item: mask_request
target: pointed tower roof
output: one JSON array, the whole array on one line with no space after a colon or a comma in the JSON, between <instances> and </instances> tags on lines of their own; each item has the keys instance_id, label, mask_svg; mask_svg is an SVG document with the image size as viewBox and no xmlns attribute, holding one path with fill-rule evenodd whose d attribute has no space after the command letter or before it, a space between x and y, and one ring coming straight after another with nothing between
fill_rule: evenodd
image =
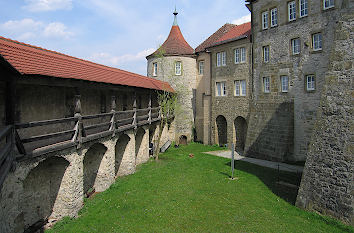
<instances>
[{"instance_id":1,"label":"pointed tower roof","mask_svg":"<svg viewBox=\"0 0 354 233\"><path fill-rule=\"evenodd\" d=\"M175 8L174 15L174 21L168 37L164 43L162 44L160 48L164 56L173 55L178 56L176 55L181 55L181 56L185 55L189 56L194 54L194 49L187 43L182 34L177 22L177 15L178 13ZM147 58L154 55L156 55L160 52L157 50L152 54L148 56L147 57Z\"/></svg>"}]
</instances>

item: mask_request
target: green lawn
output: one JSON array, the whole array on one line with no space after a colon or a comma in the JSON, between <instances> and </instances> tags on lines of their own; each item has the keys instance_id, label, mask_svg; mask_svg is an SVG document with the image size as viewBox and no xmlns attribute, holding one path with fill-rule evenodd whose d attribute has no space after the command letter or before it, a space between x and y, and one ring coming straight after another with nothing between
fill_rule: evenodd
<instances>
[{"instance_id":1,"label":"green lawn","mask_svg":"<svg viewBox=\"0 0 354 233\"><path fill-rule=\"evenodd\" d=\"M343 225L335 220L299 209L292 205L295 195L287 190L281 190L275 186L277 171L261 167L240 161L236 162L236 175L238 180L230 180L230 163L228 159L207 155L200 152L221 149L217 147L192 144L178 149L170 148L168 152L161 155L160 162L151 161L141 166L135 174L120 178L106 191L97 195L90 199L85 201L85 205L80 212L80 217L76 219L65 218L47 232L190 232L354 232L353 228ZM195 158L189 158L188 153L193 153Z\"/></svg>"}]
</instances>

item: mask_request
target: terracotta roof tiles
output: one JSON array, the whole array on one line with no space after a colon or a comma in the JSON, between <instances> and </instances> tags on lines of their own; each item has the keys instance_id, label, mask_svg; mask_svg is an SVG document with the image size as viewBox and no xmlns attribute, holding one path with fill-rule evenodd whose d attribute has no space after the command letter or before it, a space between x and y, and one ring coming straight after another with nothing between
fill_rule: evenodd
<instances>
[{"instance_id":1,"label":"terracotta roof tiles","mask_svg":"<svg viewBox=\"0 0 354 233\"><path fill-rule=\"evenodd\" d=\"M24 75L39 75L56 77L61 78L75 79L107 83L152 89L161 90L174 91L168 83L137 74L115 68L102 65L56 52L5 38L0 36L0 55L16 69L20 73Z\"/></svg>"},{"instance_id":2,"label":"terracotta roof tiles","mask_svg":"<svg viewBox=\"0 0 354 233\"><path fill-rule=\"evenodd\" d=\"M217 44L229 41L230 40L236 39L240 37L245 36L249 37L249 36L251 33L251 22L248 22L246 23L232 27L230 30L217 40L215 44Z\"/></svg>"}]
</instances>

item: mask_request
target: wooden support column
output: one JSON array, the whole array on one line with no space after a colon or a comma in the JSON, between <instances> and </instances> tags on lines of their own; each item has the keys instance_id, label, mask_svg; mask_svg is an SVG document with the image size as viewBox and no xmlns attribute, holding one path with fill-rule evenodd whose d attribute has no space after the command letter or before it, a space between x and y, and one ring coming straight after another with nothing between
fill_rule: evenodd
<instances>
[{"instance_id":1,"label":"wooden support column","mask_svg":"<svg viewBox=\"0 0 354 233\"><path fill-rule=\"evenodd\" d=\"M148 121L150 125L151 123L151 119L152 109L151 111L152 105L152 98L151 91L149 91L149 100L148 107L149 111L148 116Z\"/></svg>"},{"instance_id":2,"label":"wooden support column","mask_svg":"<svg viewBox=\"0 0 354 233\"><path fill-rule=\"evenodd\" d=\"M134 94L133 97L134 95L133 99L134 97L133 108L134 113L133 118L133 123L134 129L137 129L137 104L136 93L134 90Z\"/></svg>"},{"instance_id":3,"label":"wooden support column","mask_svg":"<svg viewBox=\"0 0 354 233\"><path fill-rule=\"evenodd\" d=\"M109 130L112 131L112 137L116 136L115 135L115 120L116 104L116 96L111 96L111 112L113 113L112 116L110 123L111 123L110 128Z\"/></svg>"}]
</instances>

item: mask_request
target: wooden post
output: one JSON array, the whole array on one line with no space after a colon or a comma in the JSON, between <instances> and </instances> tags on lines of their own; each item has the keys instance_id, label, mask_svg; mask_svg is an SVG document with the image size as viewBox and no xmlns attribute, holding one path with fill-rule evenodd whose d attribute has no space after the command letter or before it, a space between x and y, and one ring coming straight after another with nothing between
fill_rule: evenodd
<instances>
[{"instance_id":1,"label":"wooden post","mask_svg":"<svg viewBox=\"0 0 354 233\"><path fill-rule=\"evenodd\" d=\"M79 95L75 95L74 102L75 108L74 113L74 117L77 117L78 119L77 123L75 127L75 132L73 140L77 141L78 142L77 149L80 149L82 145L82 137L84 136L84 132L82 120L81 109L81 96Z\"/></svg>"},{"instance_id":2,"label":"wooden post","mask_svg":"<svg viewBox=\"0 0 354 233\"><path fill-rule=\"evenodd\" d=\"M148 116L148 121L150 125L151 123L151 113L152 109L151 111L152 104L152 101L151 96L152 98L151 91L149 91L149 100L148 107L149 111Z\"/></svg>"},{"instance_id":3,"label":"wooden post","mask_svg":"<svg viewBox=\"0 0 354 233\"><path fill-rule=\"evenodd\" d=\"M134 112L133 119L133 124L135 130L137 127L137 103L136 96L136 92L134 92L134 97L133 108Z\"/></svg>"},{"instance_id":4,"label":"wooden post","mask_svg":"<svg viewBox=\"0 0 354 233\"><path fill-rule=\"evenodd\" d=\"M115 120L116 104L116 96L111 96L111 110L112 114L110 129L108 130L112 131L112 137L116 136L115 135Z\"/></svg>"}]
</instances>

